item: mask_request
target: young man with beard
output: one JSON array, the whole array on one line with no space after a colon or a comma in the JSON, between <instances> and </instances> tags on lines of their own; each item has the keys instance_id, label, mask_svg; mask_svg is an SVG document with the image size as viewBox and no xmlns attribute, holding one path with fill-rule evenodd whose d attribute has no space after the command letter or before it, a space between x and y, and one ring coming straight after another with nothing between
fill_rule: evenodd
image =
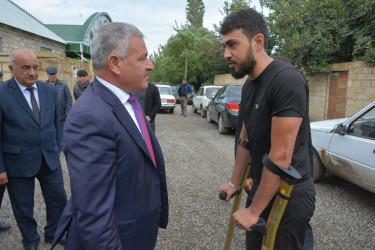
<instances>
[{"instance_id":1,"label":"young man with beard","mask_svg":"<svg viewBox=\"0 0 375 250\"><path fill-rule=\"evenodd\" d=\"M276 194L281 184L281 178L270 171L262 164L262 159L265 155L280 168L287 168L291 165L299 172L302 177L296 184L292 193L292 198L289 202L277 232L274 249L303 249L305 232L315 208L315 189L312 176L313 169L309 153L309 95L307 83L303 75L290 64L274 60L265 53L269 36L264 18L252 8L232 13L226 18L221 28L222 44L226 47L224 56L227 60L233 77L238 78L249 76L242 90L242 100L240 106L240 115L243 119L233 172L230 181L219 188L218 193L227 192L227 202L235 191L234 186L238 185L246 167L252 161L251 175L254 181L248 197L248 207L240 210L233 214L234 225L241 229L246 229L246 249L261 249L262 235L250 229L261 217L267 220Z\"/></svg>"}]
</instances>

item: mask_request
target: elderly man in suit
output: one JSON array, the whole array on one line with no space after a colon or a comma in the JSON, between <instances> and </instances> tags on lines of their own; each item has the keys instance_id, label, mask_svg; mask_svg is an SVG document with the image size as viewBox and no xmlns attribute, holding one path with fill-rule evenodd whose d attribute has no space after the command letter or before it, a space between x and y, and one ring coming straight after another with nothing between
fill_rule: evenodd
<instances>
[{"instance_id":1,"label":"elderly man in suit","mask_svg":"<svg viewBox=\"0 0 375 250\"><path fill-rule=\"evenodd\" d=\"M153 249L155 245L159 227L166 228L168 220L168 203L164 159L157 140L145 118L137 98L133 93L148 88L148 72L154 68L149 58L142 34L134 25L123 23L110 23L97 32L91 44L91 52L93 68L96 74L95 78L72 108L67 119L64 130L64 148L71 180L71 197L61 218L55 237L56 242L67 229L66 250L85 249L128 249L132 250Z\"/></svg>"},{"instance_id":2,"label":"elderly man in suit","mask_svg":"<svg viewBox=\"0 0 375 250\"><path fill-rule=\"evenodd\" d=\"M33 217L35 178L39 181L46 205L47 215L47 223L44 229L44 235L45 241L51 243L67 199L63 183L63 179L59 156L59 123L57 109L57 91L54 86L38 81L38 61L35 54L27 50L16 50L11 53L9 59L10 63L9 68L14 78L0 85L0 136L1 140L0 165L0 184L7 183L8 191L14 215L23 237L22 241L25 249L37 249L40 237L37 231L37 223Z\"/></svg>"}]
</instances>

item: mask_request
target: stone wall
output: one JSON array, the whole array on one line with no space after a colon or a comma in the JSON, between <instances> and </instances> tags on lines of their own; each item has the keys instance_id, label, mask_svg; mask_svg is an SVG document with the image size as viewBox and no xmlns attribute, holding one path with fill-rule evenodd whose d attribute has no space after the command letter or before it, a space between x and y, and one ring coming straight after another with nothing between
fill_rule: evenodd
<instances>
[{"instance_id":1,"label":"stone wall","mask_svg":"<svg viewBox=\"0 0 375 250\"><path fill-rule=\"evenodd\" d=\"M331 79L336 73L346 71L348 72L347 86L346 90L345 117L349 117L361 109L368 104L375 100L375 65L371 65L367 64L363 61L355 61L357 62L340 63L331 65L332 76L319 76L307 77L310 91L310 121L324 120L327 119L328 107ZM247 77L239 80L234 79L230 74L223 75L215 75L214 85L226 85L224 84L234 85L243 84Z\"/></svg>"},{"instance_id":2,"label":"stone wall","mask_svg":"<svg viewBox=\"0 0 375 250\"><path fill-rule=\"evenodd\" d=\"M233 78L231 74L222 74L220 75L216 75L214 79L214 85L243 85L247 78L247 76L241 79L237 79Z\"/></svg>"},{"instance_id":3,"label":"stone wall","mask_svg":"<svg viewBox=\"0 0 375 250\"><path fill-rule=\"evenodd\" d=\"M76 72L81 69L84 69L88 72L90 72L90 65L87 63L66 57L59 54L54 53L50 52L46 52L34 51L38 58L39 64L39 72L38 76L40 81L44 81L48 80L46 70L47 67L53 66L57 68L57 78L62 81L66 82L72 93L73 88L77 81ZM0 69L4 74L4 82L12 77L9 68L9 53L0 53Z\"/></svg>"},{"instance_id":4,"label":"stone wall","mask_svg":"<svg viewBox=\"0 0 375 250\"><path fill-rule=\"evenodd\" d=\"M52 53L53 52L61 55L65 55L65 44L61 43L27 32L7 25L0 22L0 37L2 41L2 47L3 47L1 52L6 52L8 53L16 49L21 49L19 48L28 49L34 51L42 51L46 49L50 49Z\"/></svg>"}]
</instances>

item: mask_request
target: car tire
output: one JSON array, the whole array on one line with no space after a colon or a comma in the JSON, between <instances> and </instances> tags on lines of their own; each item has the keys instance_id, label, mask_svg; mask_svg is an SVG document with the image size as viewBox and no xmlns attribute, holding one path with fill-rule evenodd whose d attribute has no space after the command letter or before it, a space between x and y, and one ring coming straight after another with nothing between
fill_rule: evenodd
<instances>
[{"instance_id":1,"label":"car tire","mask_svg":"<svg viewBox=\"0 0 375 250\"><path fill-rule=\"evenodd\" d=\"M223 115L219 115L218 124L218 129L220 134L227 134L228 132L228 128L224 127L224 122L222 116Z\"/></svg>"},{"instance_id":2,"label":"car tire","mask_svg":"<svg viewBox=\"0 0 375 250\"><path fill-rule=\"evenodd\" d=\"M201 118L202 116L203 118L206 117L206 112L203 108L203 106L201 106L200 109Z\"/></svg>"},{"instance_id":3,"label":"car tire","mask_svg":"<svg viewBox=\"0 0 375 250\"><path fill-rule=\"evenodd\" d=\"M174 108L172 108L171 110L170 108L170 113L173 114L174 112Z\"/></svg>"},{"instance_id":4,"label":"car tire","mask_svg":"<svg viewBox=\"0 0 375 250\"><path fill-rule=\"evenodd\" d=\"M318 155L318 154L314 149L313 156L314 166L313 170L314 178L314 182L316 182L320 180L324 177L326 170L323 163Z\"/></svg>"},{"instance_id":5,"label":"car tire","mask_svg":"<svg viewBox=\"0 0 375 250\"><path fill-rule=\"evenodd\" d=\"M212 123L213 121L210 116L209 110L207 110L206 115L206 120L208 123Z\"/></svg>"}]
</instances>

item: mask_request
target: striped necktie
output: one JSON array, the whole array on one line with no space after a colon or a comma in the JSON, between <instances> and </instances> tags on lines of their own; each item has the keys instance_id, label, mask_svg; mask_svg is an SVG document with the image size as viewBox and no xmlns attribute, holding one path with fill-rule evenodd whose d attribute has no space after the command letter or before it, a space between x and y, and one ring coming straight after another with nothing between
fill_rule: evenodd
<instances>
[{"instance_id":1,"label":"striped necktie","mask_svg":"<svg viewBox=\"0 0 375 250\"><path fill-rule=\"evenodd\" d=\"M27 89L30 93L30 99L32 107L33 112L38 121L39 125L40 123L40 114L36 99L34 93L34 87L28 87Z\"/></svg>"},{"instance_id":2,"label":"striped necktie","mask_svg":"<svg viewBox=\"0 0 375 250\"><path fill-rule=\"evenodd\" d=\"M156 167L156 163L154 153L150 139L149 133L147 127L141 107L137 97L135 95L131 95L128 100L128 101L132 106L134 110L135 115L143 137L145 141L150 154L155 165Z\"/></svg>"}]
</instances>

